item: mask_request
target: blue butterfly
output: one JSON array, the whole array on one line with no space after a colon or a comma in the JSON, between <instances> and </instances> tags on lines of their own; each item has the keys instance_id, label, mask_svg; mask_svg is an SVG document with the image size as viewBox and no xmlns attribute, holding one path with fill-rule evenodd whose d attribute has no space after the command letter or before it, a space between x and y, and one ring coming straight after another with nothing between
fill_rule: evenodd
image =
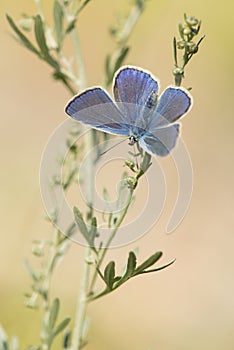
<instances>
[{"instance_id":1,"label":"blue butterfly","mask_svg":"<svg viewBox=\"0 0 234 350\"><path fill-rule=\"evenodd\" d=\"M180 87L170 86L166 88L159 98L158 96L159 84L158 80L153 77L151 73L137 67L131 66L124 66L116 72L113 83L113 88L114 102L106 91L99 87L94 87L86 90L73 98L68 104L65 109L66 113L73 118L78 121L88 125L95 129L108 133L128 137L130 146L137 142L146 152L152 155L165 156L170 152L175 145L179 132L180 124L175 122L191 109L192 103L192 97L187 90Z\"/></svg>"}]
</instances>

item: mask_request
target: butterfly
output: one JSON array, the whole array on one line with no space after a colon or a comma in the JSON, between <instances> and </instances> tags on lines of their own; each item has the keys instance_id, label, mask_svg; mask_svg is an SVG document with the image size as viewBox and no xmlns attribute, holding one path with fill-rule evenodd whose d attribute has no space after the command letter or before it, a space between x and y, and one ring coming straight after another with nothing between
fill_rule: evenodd
<instances>
[{"instance_id":1,"label":"butterfly","mask_svg":"<svg viewBox=\"0 0 234 350\"><path fill-rule=\"evenodd\" d=\"M149 72L138 67L130 66L123 66L116 73L113 80L113 92L114 100L112 100L108 93L100 87L94 87L86 90L77 95L69 102L65 108L65 112L74 119L80 122L88 125L95 129L111 134L129 137L129 145L139 144L141 148L151 155L166 156L174 147L179 134L180 125L177 121L191 109L192 103L192 97L188 91L182 87L170 86L166 88L160 96L158 96L159 86L159 81Z\"/></svg>"}]
</instances>

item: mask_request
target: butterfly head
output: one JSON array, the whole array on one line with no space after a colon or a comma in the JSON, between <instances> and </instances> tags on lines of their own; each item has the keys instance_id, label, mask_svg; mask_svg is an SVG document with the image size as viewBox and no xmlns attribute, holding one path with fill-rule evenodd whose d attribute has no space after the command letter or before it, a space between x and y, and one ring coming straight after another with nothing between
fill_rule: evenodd
<instances>
[{"instance_id":1,"label":"butterfly head","mask_svg":"<svg viewBox=\"0 0 234 350\"><path fill-rule=\"evenodd\" d=\"M133 146L137 141L138 143L138 140L136 136L132 135L129 137L129 143L127 143L131 146Z\"/></svg>"}]
</instances>

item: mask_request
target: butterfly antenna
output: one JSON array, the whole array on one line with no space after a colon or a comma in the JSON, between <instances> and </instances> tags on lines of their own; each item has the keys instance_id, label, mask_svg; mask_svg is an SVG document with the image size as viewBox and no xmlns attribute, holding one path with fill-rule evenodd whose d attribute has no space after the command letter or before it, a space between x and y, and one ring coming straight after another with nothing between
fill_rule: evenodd
<instances>
[{"instance_id":1,"label":"butterfly antenna","mask_svg":"<svg viewBox=\"0 0 234 350\"><path fill-rule=\"evenodd\" d=\"M128 139L124 139L118 142L112 146L108 148L108 149L101 153L100 152L100 156L102 156L117 146L127 140Z\"/></svg>"}]
</instances>

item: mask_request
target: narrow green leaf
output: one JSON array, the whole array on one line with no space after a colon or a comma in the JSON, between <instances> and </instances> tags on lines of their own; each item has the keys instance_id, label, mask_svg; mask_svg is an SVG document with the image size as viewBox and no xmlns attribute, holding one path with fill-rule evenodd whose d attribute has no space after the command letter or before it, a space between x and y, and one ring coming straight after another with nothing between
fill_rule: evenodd
<instances>
[{"instance_id":1,"label":"narrow green leaf","mask_svg":"<svg viewBox=\"0 0 234 350\"><path fill-rule=\"evenodd\" d=\"M141 11L143 11L145 3L144 0L136 0L136 3L138 7Z\"/></svg>"},{"instance_id":2,"label":"narrow green leaf","mask_svg":"<svg viewBox=\"0 0 234 350\"><path fill-rule=\"evenodd\" d=\"M70 321L70 317L68 317L64 319L56 328L54 333L53 334L53 338L57 336L60 333L66 328Z\"/></svg>"},{"instance_id":3,"label":"narrow green leaf","mask_svg":"<svg viewBox=\"0 0 234 350\"><path fill-rule=\"evenodd\" d=\"M63 38L63 20L64 16L63 9L58 0L55 0L54 3L54 16L55 30L58 46L58 50L60 49Z\"/></svg>"},{"instance_id":4,"label":"narrow green leaf","mask_svg":"<svg viewBox=\"0 0 234 350\"><path fill-rule=\"evenodd\" d=\"M70 348L71 342L71 332L69 331L65 334L63 342L63 350L68 349Z\"/></svg>"},{"instance_id":5,"label":"narrow green leaf","mask_svg":"<svg viewBox=\"0 0 234 350\"><path fill-rule=\"evenodd\" d=\"M130 48L126 46L122 48L121 49L117 58L115 62L114 70L113 74L114 76L115 71L119 69L122 64L128 53Z\"/></svg>"},{"instance_id":6,"label":"narrow green leaf","mask_svg":"<svg viewBox=\"0 0 234 350\"><path fill-rule=\"evenodd\" d=\"M56 71L60 71L60 67L58 63L51 55L49 51L49 49L47 45L46 40L44 26L42 19L40 15L37 15L35 18L35 24L34 28L36 40L41 51L40 54L41 58L43 59L50 65L56 69Z\"/></svg>"},{"instance_id":7,"label":"narrow green leaf","mask_svg":"<svg viewBox=\"0 0 234 350\"><path fill-rule=\"evenodd\" d=\"M157 252L154 254L146 260L140 265L135 269L134 276L135 276L142 273L145 270L156 263L161 257L162 256L162 252Z\"/></svg>"},{"instance_id":8,"label":"narrow green leaf","mask_svg":"<svg viewBox=\"0 0 234 350\"><path fill-rule=\"evenodd\" d=\"M114 283L119 282L117 281L121 280L122 276L116 276L114 279Z\"/></svg>"},{"instance_id":9,"label":"narrow green leaf","mask_svg":"<svg viewBox=\"0 0 234 350\"><path fill-rule=\"evenodd\" d=\"M53 330L56 322L57 320L58 315L60 307L60 302L58 298L55 298L52 305L50 312L49 321L49 326L50 330Z\"/></svg>"},{"instance_id":10,"label":"narrow green leaf","mask_svg":"<svg viewBox=\"0 0 234 350\"><path fill-rule=\"evenodd\" d=\"M77 18L74 18L68 25L66 29L65 30L65 35L69 34L75 27L76 22Z\"/></svg>"},{"instance_id":11,"label":"narrow green leaf","mask_svg":"<svg viewBox=\"0 0 234 350\"><path fill-rule=\"evenodd\" d=\"M13 20L9 15L6 15L6 17L8 21L9 24L16 34L17 36L20 40L22 44L32 52L39 56L40 56L40 54L38 50L36 48L27 38L20 30L16 25Z\"/></svg>"},{"instance_id":12,"label":"narrow green leaf","mask_svg":"<svg viewBox=\"0 0 234 350\"><path fill-rule=\"evenodd\" d=\"M49 50L47 46L46 41L45 35L43 22L42 19L40 15L37 15L35 18L35 34L36 40L43 56L46 58L50 57Z\"/></svg>"},{"instance_id":13,"label":"narrow green leaf","mask_svg":"<svg viewBox=\"0 0 234 350\"><path fill-rule=\"evenodd\" d=\"M115 283L114 287L115 289L117 288L124 283L129 279L134 276L136 275L134 274L136 266L137 260L136 256L134 252L130 251L129 254L126 270L123 276L122 277L117 279L115 277Z\"/></svg>"},{"instance_id":14,"label":"narrow green leaf","mask_svg":"<svg viewBox=\"0 0 234 350\"><path fill-rule=\"evenodd\" d=\"M146 270L142 271L141 274L149 273L154 272L156 272L166 268L171 265L175 262L175 258L174 260L165 265L159 267L154 269Z\"/></svg>"},{"instance_id":15,"label":"narrow green leaf","mask_svg":"<svg viewBox=\"0 0 234 350\"><path fill-rule=\"evenodd\" d=\"M146 172L151 165L152 164L151 161L151 155L150 155L147 153L145 153L144 156L142 163L141 162L140 167L144 174Z\"/></svg>"},{"instance_id":16,"label":"narrow green leaf","mask_svg":"<svg viewBox=\"0 0 234 350\"><path fill-rule=\"evenodd\" d=\"M75 176L77 173L77 168L74 168L69 175L68 179L66 181L63 185L63 189L66 190L70 185L75 177Z\"/></svg>"},{"instance_id":17,"label":"narrow green leaf","mask_svg":"<svg viewBox=\"0 0 234 350\"><path fill-rule=\"evenodd\" d=\"M104 279L107 286L109 290L112 290L113 285L115 277L115 263L114 261L110 261L105 268L104 273Z\"/></svg>"},{"instance_id":18,"label":"narrow green leaf","mask_svg":"<svg viewBox=\"0 0 234 350\"><path fill-rule=\"evenodd\" d=\"M174 58L175 66L179 65L178 64L177 55L177 42L175 36L173 39L173 48Z\"/></svg>"},{"instance_id":19,"label":"narrow green leaf","mask_svg":"<svg viewBox=\"0 0 234 350\"><path fill-rule=\"evenodd\" d=\"M128 260L127 267L125 275L129 277L131 277L132 276L134 272L136 267L137 259L135 254L132 250L131 252L130 250Z\"/></svg>"},{"instance_id":20,"label":"narrow green leaf","mask_svg":"<svg viewBox=\"0 0 234 350\"><path fill-rule=\"evenodd\" d=\"M58 71L60 71L60 68L58 63L51 55L49 51L49 49L46 42L45 32L43 23L42 19L40 15L37 15L35 18L35 29L34 27L35 32L35 36L39 47L41 51L40 55L44 60Z\"/></svg>"},{"instance_id":21,"label":"narrow green leaf","mask_svg":"<svg viewBox=\"0 0 234 350\"><path fill-rule=\"evenodd\" d=\"M74 211L75 221L81 233L84 237L88 243L90 243L89 234L87 227L84 221L83 217L81 213L77 207L74 207Z\"/></svg>"},{"instance_id":22,"label":"narrow green leaf","mask_svg":"<svg viewBox=\"0 0 234 350\"><path fill-rule=\"evenodd\" d=\"M89 232L90 242L92 245L93 247L94 245L94 241L97 236L97 221L96 217L93 217L91 223L91 227Z\"/></svg>"},{"instance_id":23,"label":"narrow green leaf","mask_svg":"<svg viewBox=\"0 0 234 350\"><path fill-rule=\"evenodd\" d=\"M84 9L91 0L84 0L83 4L78 8L75 14L76 16L77 17L80 12Z\"/></svg>"}]
</instances>

